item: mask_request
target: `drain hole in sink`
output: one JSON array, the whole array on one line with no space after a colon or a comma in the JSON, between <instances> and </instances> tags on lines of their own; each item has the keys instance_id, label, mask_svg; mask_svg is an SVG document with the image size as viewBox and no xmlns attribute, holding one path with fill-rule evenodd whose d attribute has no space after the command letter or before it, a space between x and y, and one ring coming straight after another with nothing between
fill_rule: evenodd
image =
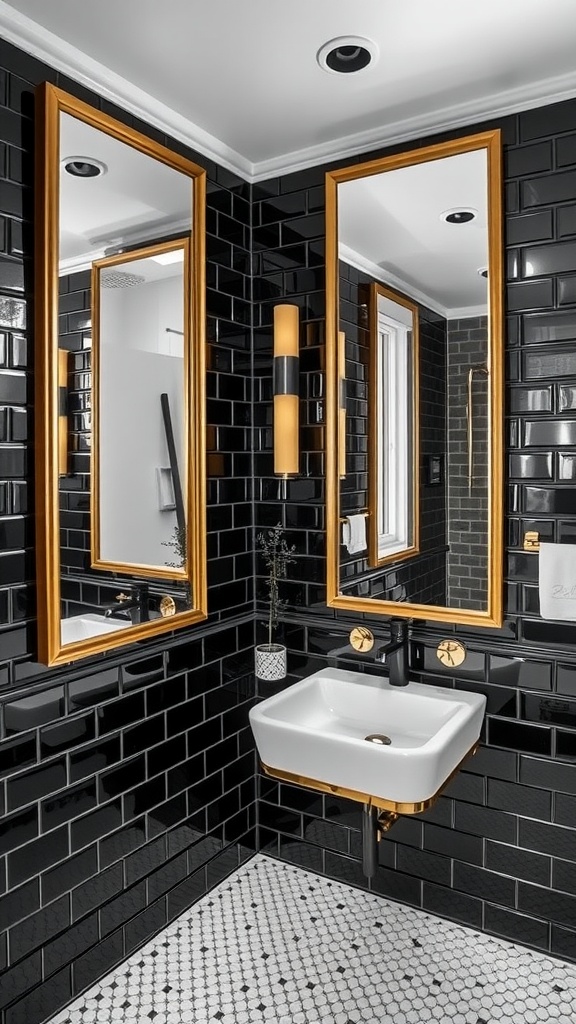
<instances>
[{"instance_id":1,"label":"drain hole in sink","mask_svg":"<svg viewBox=\"0 0 576 1024\"><path fill-rule=\"evenodd\" d=\"M383 734L371 734L367 736L366 735L365 740L372 743L376 745L390 745L392 741L389 737Z\"/></svg>"}]
</instances>

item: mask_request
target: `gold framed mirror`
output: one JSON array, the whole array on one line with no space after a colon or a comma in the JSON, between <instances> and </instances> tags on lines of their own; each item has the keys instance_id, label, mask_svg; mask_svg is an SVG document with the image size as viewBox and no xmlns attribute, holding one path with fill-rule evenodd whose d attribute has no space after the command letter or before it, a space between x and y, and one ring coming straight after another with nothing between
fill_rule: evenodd
<instances>
[{"instance_id":1,"label":"gold framed mirror","mask_svg":"<svg viewBox=\"0 0 576 1024\"><path fill-rule=\"evenodd\" d=\"M204 265L205 171L194 163L47 83L37 92L36 243L36 461L38 617L39 659L47 665L66 663L200 621L207 616L205 500L205 414Z\"/></svg>"},{"instance_id":2,"label":"gold framed mirror","mask_svg":"<svg viewBox=\"0 0 576 1024\"><path fill-rule=\"evenodd\" d=\"M503 357L501 132L489 131L330 171L326 175L327 403L327 604L351 611L475 625L502 625L503 549Z\"/></svg>"}]
</instances>

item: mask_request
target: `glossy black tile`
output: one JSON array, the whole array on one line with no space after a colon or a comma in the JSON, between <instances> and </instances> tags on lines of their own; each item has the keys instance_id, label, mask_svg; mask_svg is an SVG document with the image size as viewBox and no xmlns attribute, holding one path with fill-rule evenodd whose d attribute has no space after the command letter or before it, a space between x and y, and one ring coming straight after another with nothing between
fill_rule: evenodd
<instances>
[{"instance_id":1,"label":"glossy black tile","mask_svg":"<svg viewBox=\"0 0 576 1024\"><path fill-rule=\"evenodd\" d=\"M548 949L549 926L546 922L494 906L487 905L485 912L485 928L488 932L507 939L544 950Z\"/></svg>"},{"instance_id":2,"label":"glossy black tile","mask_svg":"<svg viewBox=\"0 0 576 1024\"><path fill-rule=\"evenodd\" d=\"M16 886L21 882L36 875L69 855L69 840L67 827L64 826L21 847L8 856L8 877L10 887Z\"/></svg>"},{"instance_id":3,"label":"glossy black tile","mask_svg":"<svg viewBox=\"0 0 576 1024\"><path fill-rule=\"evenodd\" d=\"M491 717L488 721L488 734L489 742L497 746L504 747L536 754L551 754L552 738L549 729L505 721Z\"/></svg>"},{"instance_id":4,"label":"glossy black tile","mask_svg":"<svg viewBox=\"0 0 576 1024\"><path fill-rule=\"evenodd\" d=\"M60 865L45 872L41 880L43 904L49 903L61 894L73 889L88 878L96 874L98 870L98 859L96 846L92 846L73 857L69 858Z\"/></svg>"},{"instance_id":5,"label":"glossy black tile","mask_svg":"<svg viewBox=\"0 0 576 1024\"><path fill-rule=\"evenodd\" d=\"M36 805L27 809L3 818L0 824L0 854L3 854L27 842L38 835L38 810Z\"/></svg>"},{"instance_id":6,"label":"glossy black tile","mask_svg":"<svg viewBox=\"0 0 576 1024\"><path fill-rule=\"evenodd\" d=\"M40 732L40 749L42 758L46 758L94 739L95 735L95 721L94 712L89 712L85 714L77 715L56 724L44 727Z\"/></svg>"},{"instance_id":7,"label":"glossy black tile","mask_svg":"<svg viewBox=\"0 0 576 1024\"><path fill-rule=\"evenodd\" d=\"M549 885L551 881L551 858L509 845L505 845L488 840L485 846L485 867L493 871L519 878L542 885Z\"/></svg>"},{"instance_id":8,"label":"glossy black tile","mask_svg":"<svg viewBox=\"0 0 576 1024\"><path fill-rule=\"evenodd\" d=\"M40 891L39 878L35 879L13 890L0 898L0 918L4 928L8 928L16 922L35 912L40 907Z\"/></svg>"},{"instance_id":9,"label":"glossy black tile","mask_svg":"<svg viewBox=\"0 0 576 1024\"><path fill-rule=\"evenodd\" d=\"M109 936L74 962L74 992L78 994L99 978L106 974L113 966L121 961L123 957L123 943L122 936L120 932Z\"/></svg>"},{"instance_id":10,"label":"glossy black tile","mask_svg":"<svg viewBox=\"0 0 576 1024\"><path fill-rule=\"evenodd\" d=\"M121 741L118 735L89 745L78 752L70 754L69 760L70 782L74 782L87 777L119 761L121 757Z\"/></svg>"},{"instance_id":11,"label":"glossy black tile","mask_svg":"<svg viewBox=\"0 0 576 1024\"><path fill-rule=\"evenodd\" d=\"M102 907L99 913L101 934L103 938L120 927L143 910L146 905L146 882L140 882L121 893Z\"/></svg>"},{"instance_id":12,"label":"glossy black tile","mask_svg":"<svg viewBox=\"0 0 576 1024\"><path fill-rule=\"evenodd\" d=\"M0 1010L40 983L42 979L42 959L40 951L37 952L22 962L2 973L2 988L0 994Z\"/></svg>"},{"instance_id":13,"label":"glossy black tile","mask_svg":"<svg viewBox=\"0 0 576 1024\"><path fill-rule=\"evenodd\" d=\"M67 775L65 758L60 758L42 767L28 771L7 781L6 787L7 795L7 801L9 809L14 809L64 787L67 781Z\"/></svg>"},{"instance_id":14,"label":"glossy black tile","mask_svg":"<svg viewBox=\"0 0 576 1024\"><path fill-rule=\"evenodd\" d=\"M541 790L503 781L488 779L488 803L490 807L508 811L519 815L547 820L551 820L552 812L552 794L545 790Z\"/></svg>"},{"instance_id":15,"label":"glossy black tile","mask_svg":"<svg viewBox=\"0 0 576 1024\"><path fill-rule=\"evenodd\" d=\"M46 908L41 910L13 927L10 932L10 941L11 957L13 961L18 960L34 949L44 946L51 937L66 928L70 923L70 907L68 897L61 897Z\"/></svg>"},{"instance_id":16,"label":"glossy black tile","mask_svg":"<svg viewBox=\"0 0 576 1024\"><path fill-rule=\"evenodd\" d=\"M101 736L134 722L143 717L145 712L145 702L144 693L137 692L97 708L98 731Z\"/></svg>"},{"instance_id":17,"label":"glossy black tile","mask_svg":"<svg viewBox=\"0 0 576 1024\"><path fill-rule=\"evenodd\" d=\"M99 874L80 885L72 891L72 920L76 921L108 901L123 888L122 864L117 864L105 870L101 870Z\"/></svg>"},{"instance_id":18,"label":"glossy black tile","mask_svg":"<svg viewBox=\"0 0 576 1024\"><path fill-rule=\"evenodd\" d=\"M96 810L73 821L70 828L71 852L74 852L105 836L122 824L122 808L120 799L116 799L104 805Z\"/></svg>"},{"instance_id":19,"label":"glossy black tile","mask_svg":"<svg viewBox=\"0 0 576 1024\"><path fill-rule=\"evenodd\" d=\"M65 934L46 944L43 951L44 969L47 976L69 963L74 963L81 954L98 942L99 935L97 914L93 914L77 924L70 927Z\"/></svg>"},{"instance_id":20,"label":"glossy black tile","mask_svg":"<svg viewBox=\"0 0 576 1024\"><path fill-rule=\"evenodd\" d=\"M0 777L7 775L36 761L36 736L32 733L17 737L11 740L0 743Z\"/></svg>"},{"instance_id":21,"label":"glossy black tile","mask_svg":"<svg viewBox=\"0 0 576 1024\"><path fill-rule=\"evenodd\" d=\"M482 903L478 899L436 885L424 880L423 887L423 895L422 904L423 908L439 915L479 928L482 922Z\"/></svg>"},{"instance_id":22,"label":"glossy black tile","mask_svg":"<svg viewBox=\"0 0 576 1024\"><path fill-rule=\"evenodd\" d=\"M519 781L527 785L569 793L576 793L576 766L563 763L559 763L549 760L533 758L521 755L520 764Z\"/></svg>"}]
</instances>

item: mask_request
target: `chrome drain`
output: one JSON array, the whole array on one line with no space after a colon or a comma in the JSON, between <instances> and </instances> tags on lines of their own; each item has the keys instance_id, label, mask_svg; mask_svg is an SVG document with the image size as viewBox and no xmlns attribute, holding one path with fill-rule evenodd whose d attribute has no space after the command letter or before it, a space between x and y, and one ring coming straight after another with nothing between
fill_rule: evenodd
<instances>
[{"instance_id":1,"label":"chrome drain","mask_svg":"<svg viewBox=\"0 0 576 1024\"><path fill-rule=\"evenodd\" d=\"M389 737L383 734L371 734L367 736L366 735L365 740L372 743L376 745L390 745L392 741Z\"/></svg>"}]
</instances>

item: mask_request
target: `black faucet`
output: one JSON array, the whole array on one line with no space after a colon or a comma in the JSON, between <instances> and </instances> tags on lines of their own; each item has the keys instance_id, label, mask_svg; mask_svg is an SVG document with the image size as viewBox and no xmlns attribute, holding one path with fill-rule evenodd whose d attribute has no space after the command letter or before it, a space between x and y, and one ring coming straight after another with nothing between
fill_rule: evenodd
<instances>
[{"instance_id":1,"label":"black faucet","mask_svg":"<svg viewBox=\"0 0 576 1024\"><path fill-rule=\"evenodd\" d=\"M121 593L117 595L115 600L112 604L103 606L104 613L105 617L126 618L130 618L132 624L137 624L149 620L148 587L144 585L131 588L130 594Z\"/></svg>"},{"instance_id":2,"label":"black faucet","mask_svg":"<svg viewBox=\"0 0 576 1024\"><path fill-rule=\"evenodd\" d=\"M408 622L403 619L390 619L390 642L376 651L376 660L389 665L389 679L390 685L399 686L406 686L409 682L409 645Z\"/></svg>"}]
</instances>

